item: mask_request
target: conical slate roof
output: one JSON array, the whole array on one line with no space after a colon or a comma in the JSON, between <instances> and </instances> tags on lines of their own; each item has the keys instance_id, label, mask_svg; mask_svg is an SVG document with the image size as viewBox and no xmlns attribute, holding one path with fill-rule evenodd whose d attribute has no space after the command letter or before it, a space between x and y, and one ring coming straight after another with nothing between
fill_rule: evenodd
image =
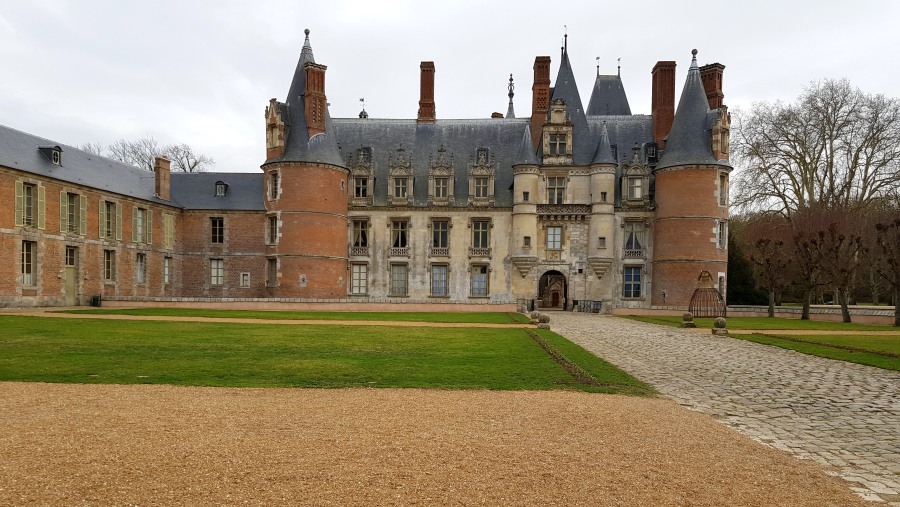
<instances>
[{"instance_id":1,"label":"conical slate roof","mask_svg":"<svg viewBox=\"0 0 900 507\"><path fill-rule=\"evenodd\" d=\"M309 29L305 30L306 37L290 88L285 102L287 130L287 138L285 142L285 151L279 161L302 162L313 162L326 163L341 166L345 165L337 146L331 126L330 115L326 106L326 133L317 135L310 139L306 122L304 94L306 89L306 72L304 67L307 62L315 63L313 54L309 39Z\"/></svg>"},{"instance_id":2,"label":"conical slate roof","mask_svg":"<svg viewBox=\"0 0 900 507\"><path fill-rule=\"evenodd\" d=\"M670 132L666 141L664 152L656 170L674 166L689 165L728 165L719 162L714 156L712 150L711 129L717 112L711 111L701 79L696 57L696 50L692 50L693 58Z\"/></svg>"},{"instance_id":3,"label":"conical slate roof","mask_svg":"<svg viewBox=\"0 0 900 507\"><path fill-rule=\"evenodd\" d=\"M567 46L563 46L561 61L556 81L552 93L551 101L561 99L565 101L569 119L573 125L573 163L582 165L590 163L594 153L595 144L591 142L588 125L567 52Z\"/></svg>"},{"instance_id":4,"label":"conical slate roof","mask_svg":"<svg viewBox=\"0 0 900 507\"><path fill-rule=\"evenodd\" d=\"M592 116L619 115L632 115L630 108L621 79L619 75L597 75L587 110L587 115Z\"/></svg>"},{"instance_id":5,"label":"conical slate roof","mask_svg":"<svg viewBox=\"0 0 900 507\"><path fill-rule=\"evenodd\" d=\"M539 164L533 148L532 138L530 128L530 126L526 126L521 144L514 160L513 166L518 165L537 165Z\"/></svg>"},{"instance_id":6,"label":"conical slate roof","mask_svg":"<svg viewBox=\"0 0 900 507\"><path fill-rule=\"evenodd\" d=\"M605 122L602 127L600 139L591 164L616 164L617 162L613 156L606 124Z\"/></svg>"}]
</instances>

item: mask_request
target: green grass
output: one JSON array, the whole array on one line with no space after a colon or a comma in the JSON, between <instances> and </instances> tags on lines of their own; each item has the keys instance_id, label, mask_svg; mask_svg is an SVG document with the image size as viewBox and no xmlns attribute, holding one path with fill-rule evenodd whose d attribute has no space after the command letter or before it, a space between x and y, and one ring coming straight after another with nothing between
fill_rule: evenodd
<instances>
[{"instance_id":1,"label":"green grass","mask_svg":"<svg viewBox=\"0 0 900 507\"><path fill-rule=\"evenodd\" d=\"M900 371L900 338L887 336L820 336L814 335L792 336L786 336L755 334L730 336L767 345L772 345L816 356L877 367L890 370Z\"/></svg>"},{"instance_id":2,"label":"green grass","mask_svg":"<svg viewBox=\"0 0 900 507\"><path fill-rule=\"evenodd\" d=\"M503 324L527 323L531 320L527 316L517 313L487 312L316 312L278 311L228 310L168 308L142 308L140 309L101 309L67 310L60 313L103 315L160 316L230 318L277 320L384 321L454 323L480 323Z\"/></svg>"},{"instance_id":3,"label":"green grass","mask_svg":"<svg viewBox=\"0 0 900 507\"><path fill-rule=\"evenodd\" d=\"M605 384L600 387L581 386L520 328L442 328L318 325L259 325L249 324L40 318L28 316L0 316L0 381L33 381L75 383L160 384L263 387L407 387L468 389L535 390L562 389L640 394L653 392L643 384L551 332L549 340Z\"/></svg>"},{"instance_id":4,"label":"green grass","mask_svg":"<svg viewBox=\"0 0 900 507\"><path fill-rule=\"evenodd\" d=\"M728 317L727 322L728 329L747 330L816 330L839 331L891 331L897 329L892 326L833 322L793 319L758 317ZM631 319L646 322L676 327L680 327L682 321L681 316L626 316ZM712 329L714 318L695 318L695 322L698 327Z\"/></svg>"}]
</instances>

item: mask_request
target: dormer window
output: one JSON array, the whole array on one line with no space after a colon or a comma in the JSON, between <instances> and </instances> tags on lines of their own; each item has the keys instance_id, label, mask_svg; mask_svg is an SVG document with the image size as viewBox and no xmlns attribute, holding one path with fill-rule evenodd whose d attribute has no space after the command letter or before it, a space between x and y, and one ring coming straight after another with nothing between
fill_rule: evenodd
<instances>
[{"instance_id":1,"label":"dormer window","mask_svg":"<svg viewBox=\"0 0 900 507\"><path fill-rule=\"evenodd\" d=\"M564 134L550 134L550 140L549 147L550 155L566 155L567 136Z\"/></svg>"},{"instance_id":2,"label":"dormer window","mask_svg":"<svg viewBox=\"0 0 900 507\"><path fill-rule=\"evenodd\" d=\"M228 186L227 184L221 181L217 181L215 185L215 197L223 197L226 195Z\"/></svg>"},{"instance_id":3,"label":"dormer window","mask_svg":"<svg viewBox=\"0 0 900 507\"><path fill-rule=\"evenodd\" d=\"M49 161L55 165L61 165L61 158L62 148L59 146L42 146L37 148Z\"/></svg>"}]
</instances>

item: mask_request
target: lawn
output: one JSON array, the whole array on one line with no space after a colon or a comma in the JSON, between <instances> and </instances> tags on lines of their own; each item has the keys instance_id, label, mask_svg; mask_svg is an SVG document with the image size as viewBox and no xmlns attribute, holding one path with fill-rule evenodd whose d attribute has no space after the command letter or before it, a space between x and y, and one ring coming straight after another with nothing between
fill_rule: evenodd
<instances>
[{"instance_id":1,"label":"lawn","mask_svg":"<svg viewBox=\"0 0 900 507\"><path fill-rule=\"evenodd\" d=\"M650 394L653 389L555 334L542 331L545 340L598 381L592 386L577 381L521 328L443 328L319 325L260 325L248 324L43 318L27 316L1 316L0 325L5 330L0 338L0 381L29 381L74 383L163 384L256 387L410 387L464 389L533 390L563 389L632 394Z\"/></svg>"},{"instance_id":2,"label":"lawn","mask_svg":"<svg viewBox=\"0 0 900 507\"><path fill-rule=\"evenodd\" d=\"M104 315L159 316L227 318L278 320L384 321L455 323L478 323L501 324L527 323L531 320L527 316L517 313L487 312L321 312L230 310L169 308L142 308L138 309L102 309L66 310L59 313Z\"/></svg>"},{"instance_id":3,"label":"lawn","mask_svg":"<svg viewBox=\"0 0 900 507\"><path fill-rule=\"evenodd\" d=\"M800 335L791 335L765 332L781 330L834 331L895 331L896 327L859 324L759 317L739 317L727 319L727 327L732 330L757 330L761 333L747 334L731 334L732 338L742 339L768 345L772 345L812 355L893 370L900 370L900 336L869 335L865 334L827 335L806 334ZM680 326L681 318L673 316L632 316L631 319L658 324L673 326ZM703 328L711 328L713 319L695 319L697 326Z\"/></svg>"}]
</instances>

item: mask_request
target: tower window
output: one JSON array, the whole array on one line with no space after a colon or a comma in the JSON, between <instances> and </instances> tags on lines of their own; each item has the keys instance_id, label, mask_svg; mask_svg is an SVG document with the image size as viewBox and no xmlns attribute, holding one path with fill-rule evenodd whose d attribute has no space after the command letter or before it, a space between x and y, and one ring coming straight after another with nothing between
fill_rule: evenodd
<instances>
[{"instance_id":1,"label":"tower window","mask_svg":"<svg viewBox=\"0 0 900 507\"><path fill-rule=\"evenodd\" d=\"M566 155L567 135L565 134L552 134L549 136L550 140L549 141L550 155Z\"/></svg>"}]
</instances>

